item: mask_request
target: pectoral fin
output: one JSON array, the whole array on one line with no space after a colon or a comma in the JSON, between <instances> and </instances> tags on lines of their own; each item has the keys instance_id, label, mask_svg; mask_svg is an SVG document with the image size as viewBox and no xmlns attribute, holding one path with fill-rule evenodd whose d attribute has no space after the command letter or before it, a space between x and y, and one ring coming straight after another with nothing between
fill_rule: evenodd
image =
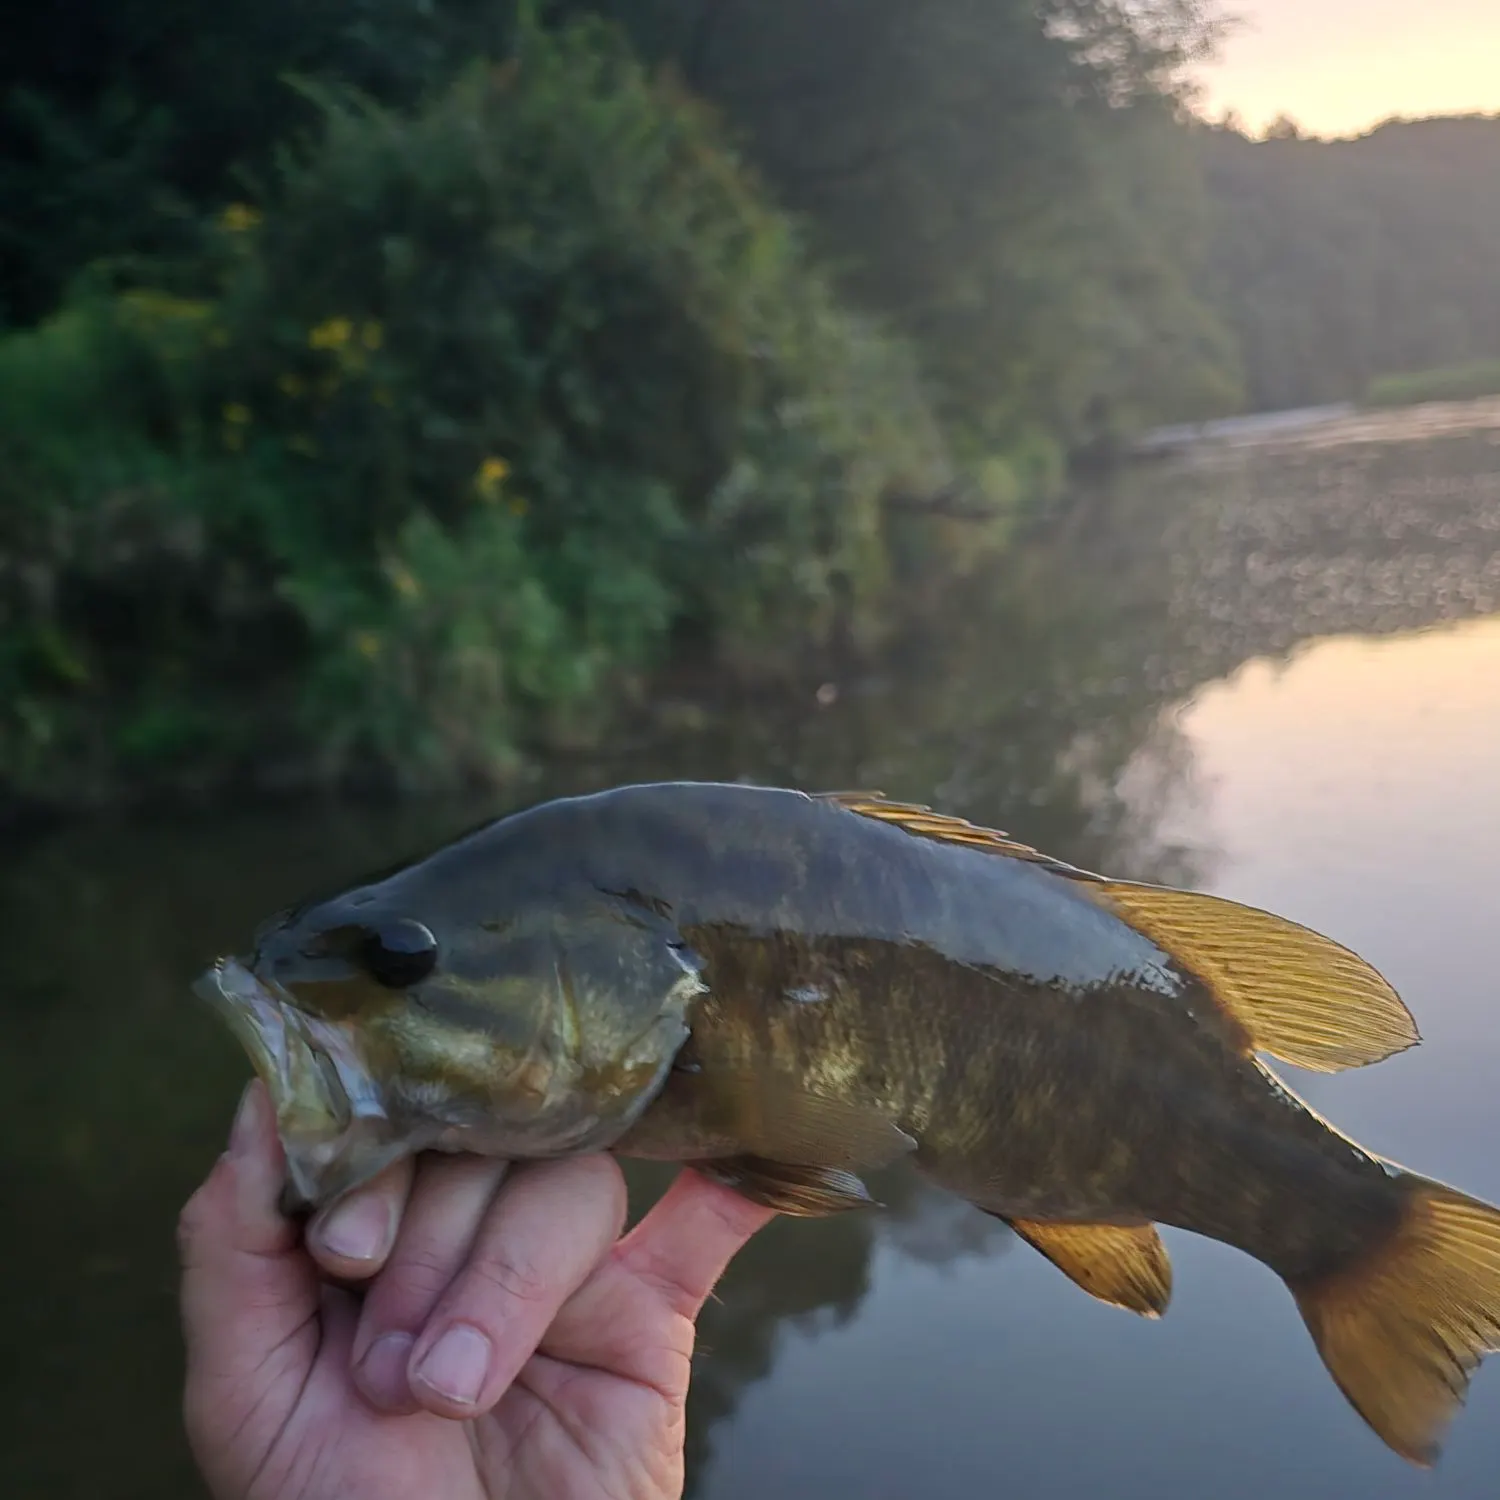
<instances>
[{"instance_id":1,"label":"pectoral fin","mask_svg":"<svg viewBox=\"0 0 1500 1500\"><path fill-rule=\"evenodd\" d=\"M1081 1288L1100 1300L1155 1319L1164 1313L1170 1300L1172 1273L1169 1255L1154 1225L1123 1226L1102 1224L1048 1223L1007 1219L1013 1229Z\"/></svg>"},{"instance_id":2,"label":"pectoral fin","mask_svg":"<svg viewBox=\"0 0 1500 1500\"><path fill-rule=\"evenodd\" d=\"M857 1175L836 1168L790 1165L749 1156L712 1162L694 1163L697 1170L757 1202L789 1216L818 1217L863 1207L879 1206Z\"/></svg>"},{"instance_id":3,"label":"pectoral fin","mask_svg":"<svg viewBox=\"0 0 1500 1500\"><path fill-rule=\"evenodd\" d=\"M737 1076L710 1061L705 1062L699 1085L718 1099L730 1101L732 1138L754 1155L778 1161L871 1170L887 1165L916 1149L916 1141L876 1105L810 1088L795 1072L776 1070L757 1071Z\"/></svg>"}]
</instances>

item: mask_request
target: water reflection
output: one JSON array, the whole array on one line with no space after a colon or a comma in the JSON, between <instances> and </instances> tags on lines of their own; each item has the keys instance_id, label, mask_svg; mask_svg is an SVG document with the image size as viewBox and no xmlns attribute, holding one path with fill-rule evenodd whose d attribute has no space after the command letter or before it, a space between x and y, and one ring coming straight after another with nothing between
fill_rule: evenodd
<instances>
[{"instance_id":1,"label":"water reflection","mask_svg":"<svg viewBox=\"0 0 1500 1500\"><path fill-rule=\"evenodd\" d=\"M1370 1144L1500 1199L1491 1080L1500 1069L1481 937L1493 921L1493 852L1500 829L1492 747L1500 727L1500 626L1371 646L1320 646L1284 667L1299 641L1336 632L1393 633L1500 611L1500 451L1487 428L1416 445L1286 446L1138 473L1107 495L1085 496L1050 536L922 605L914 630L873 668L822 664L789 694L665 707L675 727L609 760L561 769L528 798L640 776L743 777L811 786L874 786L996 824L1094 869L1215 887L1295 913L1364 949L1409 993L1427 1047L1364 1074L1308 1084L1313 1099ZM1170 1319L1155 1327L1093 1305L1036 1256L1017 1251L1003 1226L896 1173L879 1184L891 1213L776 1224L739 1259L706 1316L689 1428L699 1495L970 1495L1017 1488L1058 1495L1176 1491L1220 1495L1414 1494L1413 1483L1347 1416L1273 1278L1221 1246L1171 1235L1180 1284ZM191 974L286 898L436 842L495 808L425 806L188 819L75 829L12 853L0 875L0 1212L23 1229L0 1291L15 1358L0 1369L0 1442L14 1494L78 1497L197 1494L177 1433L178 1360L171 1230L177 1207L217 1151L245 1067L229 1038L185 996ZM1482 1379L1440 1491L1479 1496L1483 1464L1499 1461L1497 1401ZM1170 706L1254 658L1260 663L1176 713ZM631 1170L638 1205L660 1187L662 1173Z\"/></svg>"}]
</instances>

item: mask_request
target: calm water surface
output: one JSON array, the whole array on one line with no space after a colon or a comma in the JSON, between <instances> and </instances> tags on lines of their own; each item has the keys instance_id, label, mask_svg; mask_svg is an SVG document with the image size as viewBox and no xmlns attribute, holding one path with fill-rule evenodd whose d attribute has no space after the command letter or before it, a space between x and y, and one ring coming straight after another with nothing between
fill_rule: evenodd
<instances>
[{"instance_id":1,"label":"calm water surface","mask_svg":"<svg viewBox=\"0 0 1500 1500\"><path fill-rule=\"evenodd\" d=\"M1374 1068L1329 1078L1287 1072L1294 1085L1368 1147L1500 1202L1500 1010L1493 955L1500 893L1500 413L1478 407L1441 429L1362 427L1331 442L1312 435L1139 475L1112 494L1086 497L1054 537L1001 565L985 564L876 669L808 687L797 703L683 708L675 735L530 789L528 798L645 776L713 776L828 786L872 785L993 823L1092 868L1195 885L1283 911L1356 947L1397 983L1419 1020L1425 1045ZM1153 1325L1092 1302L996 1222L898 1175L883 1185L887 1215L773 1224L737 1261L706 1316L691 1419L695 1494L705 1498L1076 1496L1491 1497L1500 1484L1500 1358L1482 1372L1435 1475L1407 1469L1364 1430L1328 1381L1285 1291L1267 1270L1218 1244L1166 1230L1177 1269L1171 1314ZM312 884L350 878L502 807L257 812L76 828L7 852L0 884L0 1207L11 1238L0 1312L11 1356L0 1365L0 1494L93 1499L199 1495L178 1435L179 1362L171 1233L177 1207L218 1151L246 1066L185 988L206 957L241 942L254 921ZM633 1184L645 1202L661 1180L642 1173Z\"/></svg>"}]
</instances>

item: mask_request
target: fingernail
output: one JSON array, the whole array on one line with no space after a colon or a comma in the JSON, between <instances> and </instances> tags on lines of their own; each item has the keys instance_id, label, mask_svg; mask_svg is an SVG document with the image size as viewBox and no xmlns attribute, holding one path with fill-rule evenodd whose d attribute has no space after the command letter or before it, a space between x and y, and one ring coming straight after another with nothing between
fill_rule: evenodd
<instances>
[{"instance_id":1,"label":"fingernail","mask_svg":"<svg viewBox=\"0 0 1500 1500\"><path fill-rule=\"evenodd\" d=\"M253 1149L259 1130L261 1101L261 1091L257 1086L258 1080L252 1078L243 1092L232 1125L229 1142L229 1154L236 1158L245 1156Z\"/></svg>"},{"instance_id":2,"label":"fingernail","mask_svg":"<svg viewBox=\"0 0 1500 1500\"><path fill-rule=\"evenodd\" d=\"M355 1373L357 1385L369 1403L384 1412L395 1413L415 1409L416 1405L410 1390L406 1371L415 1336L404 1332L390 1332L376 1339L359 1362Z\"/></svg>"},{"instance_id":3,"label":"fingernail","mask_svg":"<svg viewBox=\"0 0 1500 1500\"><path fill-rule=\"evenodd\" d=\"M444 1334L416 1367L413 1377L440 1397L457 1405L472 1405L478 1399L489 1369L491 1346L486 1336L472 1326L457 1323Z\"/></svg>"},{"instance_id":4,"label":"fingernail","mask_svg":"<svg viewBox=\"0 0 1500 1500\"><path fill-rule=\"evenodd\" d=\"M344 1259L356 1261L372 1261L383 1257L388 1250L394 1226L390 1203L382 1197L356 1197L332 1209L317 1232L318 1241L329 1253Z\"/></svg>"}]
</instances>

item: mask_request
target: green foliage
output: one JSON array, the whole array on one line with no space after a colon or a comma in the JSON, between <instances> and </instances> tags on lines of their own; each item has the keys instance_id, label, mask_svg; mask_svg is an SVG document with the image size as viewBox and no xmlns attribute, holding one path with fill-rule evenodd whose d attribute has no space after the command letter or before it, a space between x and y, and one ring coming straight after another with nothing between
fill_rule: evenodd
<instances>
[{"instance_id":1,"label":"green foliage","mask_svg":"<svg viewBox=\"0 0 1500 1500\"><path fill-rule=\"evenodd\" d=\"M1232 346L1190 279L1206 239L1199 167L1174 118L1176 69L1211 45L1216 30L1194 0L1150 0L1127 6L1103 0L786 0L556 0L554 11L603 10L627 26L639 46L723 110L779 199L806 218L851 299L892 319L914 340L943 400L943 414L985 453L1024 440L1038 426L1067 449L1190 408L1210 415L1233 407L1239 394Z\"/></svg>"},{"instance_id":2,"label":"green foliage","mask_svg":"<svg viewBox=\"0 0 1500 1500\"><path fill-rule=\"evenodd\" d=\"M72 5L31 7L24 27L0 53L0 320L32 322L56 305L70 276L96 261L183 253L195 244L197 219L206 208L242 193L244 178L264 176L284 140L317 129L317 110L287 82L296 77L336 78L390 104L411 105L448 77L463 58L504 48L511 6L489 0L315 0L220 0L186 9L176 0L82 0Z\"/></svg>"},{"instance_id":3,"label":"green foliage","mask_svg":"<svg viewBox=\"0 0 1500 1500\"><path fill-rule=\"evenodd\" d=\"M1489 359L1423 371L1377 377L1369 383L1364 395L1364 404L1371 406L1400 406L1439 401L1459 401L1500 394L1500 359Z\"/></svg>"},{"instance_id":4,"label":"green foliage","mask_svg":"<svg viewBox=\"0 0 1500 1500\"><path fill-rule=\"evenodd\" d=\"M110 299L91 293L38 329L0 341L0 407L8 417L0 432L0 787L85 800L107 796L120 779L145 786L196 778L205 764L230 765L245 746L244 727L263 715L261 745L276 741L275 712L263 693L300 641L299 624L277 596L261 557L235 546L236 529L269 500L264 477L198 440L180 419L208 322L206 307L157 296Z\"/></svg>"},{"instance_id":5,"label":"green foliage","mask_svg":"<svg viewBox=\"0 0 1500 1500\"><path fill-rule=\"evenodd\" d=\"M640 54L720 111L779 203L801 217L838 271L840 291L913 338L942 395L943 413L988 452L1040 425L1066 448L1191 408L1213 413L1236 399L1234 360L1190 280L1201 238L1198 164L1181 147L1172 118L1180 64L1204 53L1217 33L1205 0L836 0L443 0L415 6L398 0L225 0L182 23L173 0L84 0L80 6L36 12L37 43L2 62L0 112L0 189L9 209L0 233L0 279L15 318L28 320L52 305L67 274L99 258L156 255L190 246L196 217L264 180L281 145L312 128L317 113L289 78L336 79L389 106L407 109L445 85L465 59L506 54L521 11L536 10L552 21L603 16L618 24Z\"/></svg>"},{"instance_id":6,"label":"green foliage","mask_svg":"<svg viewBox=\"0 0 1500 1500\"><path fill-rule=\"evenodd\" d=\"M177 291L86 292L46 325L0 344L0 398L26 421L8 426L0 459L0 602L8 654L0 663L0 773L23 788L101 784L139 764L160 773L340 775L364 768L426 786L503 773L528 746L601 732L612 700L685 634L728 661L770 665L838 628L874 629L886 577L882 496L942 478L942 448L914 376L890 341L840 310L784 218L766 204L694 102L654 84L598 24L527 33L511 63L475 67L421 110L400 114L346 95L322 95L327 128L314 150L288 155L261 205L230 204L206 239L207 258L173 277Z\"/></svg>"},{"instance_id":7,"label":"green foliage","mask_svg":"<svg viewBox=\"0 0 1500 1500\"><path fill-rule=\"evenodd\" d=\"M1225 128L1199 131L1199 147L1215 208L1212 247L1200 288L1232 329L1242 351L1250 405L1265 409L1358 398L1370 382L1390 371L1430 369L1500 356L1500 118L1473 117L1389 123L1351 141L1305 139L1286 129L1258 143Z\"/></svg>"}]
</instances>

